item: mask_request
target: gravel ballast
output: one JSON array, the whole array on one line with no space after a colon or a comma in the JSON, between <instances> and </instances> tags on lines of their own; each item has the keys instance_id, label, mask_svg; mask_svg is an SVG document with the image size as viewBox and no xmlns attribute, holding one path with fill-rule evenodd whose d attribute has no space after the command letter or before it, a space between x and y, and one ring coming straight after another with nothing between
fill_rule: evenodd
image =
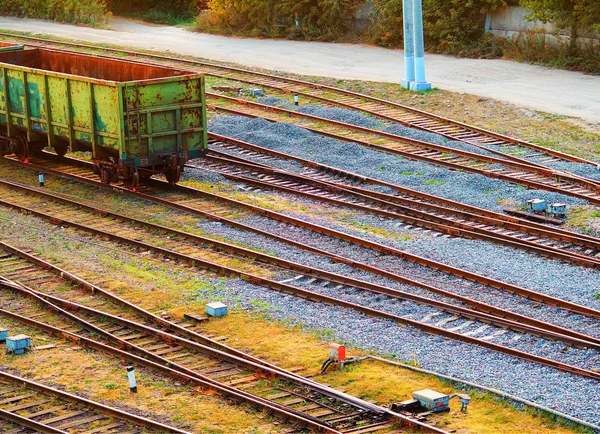
<instances>
[{"instance_id":1,"label":"gravel ballast","mask_svg":"<svg viewBox=\"0 0 600 434\"><path fill-rule=\"evenodd\" d=\"M429 132L378 119L355 110L336 108L331 108L315 105L307 105L295 106L285 99L274 97L267 97L258 99L259 103L275 106L291 110L353 125L383 131L405 137L482 155L491 156L502 158L502 156L462 141L450 139L439 134ZM598 167L583 163L560 161L548 162L548 155L536 155L540 152L524 147L509 149L513 154L526 160L547 166L556 170L569 172L592 179L600 180L600 171ZM502 146L482 144L482 146L496 151L507 152ZM523 158L528 155L532 157Z\"/></svg>"},{"instance_id":2,"label":"gravel ballast","mask_svg":"<svg viewBox=\"0 0 600 434\"><path fill-rule=\"evenodd\" d=\"M528 190L520 186L476 174L454 171L370 149L351 142L344 142L322 137L296 126L283 123L272 123L262 119L252 119L236 116L228 116L210 120L210 131L279 151L391 183L502 213L504 202L509 199L517 203L524 203L531 198L541 198L550 203L561 202L570 205L586 204L586 201L569 196L545 191Z\"/></svg>"}]
</instances>

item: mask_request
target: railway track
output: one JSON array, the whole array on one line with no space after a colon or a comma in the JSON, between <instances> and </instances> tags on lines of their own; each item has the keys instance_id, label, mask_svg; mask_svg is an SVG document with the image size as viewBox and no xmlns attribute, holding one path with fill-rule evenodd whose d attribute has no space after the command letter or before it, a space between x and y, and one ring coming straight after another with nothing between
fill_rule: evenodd
<instances>
[{"instance_id":1,"label":"railway track","mask_svg":"<svg viewBox=\"0 0 600 434\"><path fill-rule=\"evenodd\" d=\"M20 377L0 371L0 430L5 434L46 433L125 433L129 434L146 433L187 433L187 432L114 408Z\"/></svg>"},{"instance_id":2,"label":"railway track","mask_svg":"<svg viewBox=\"0 0 600 434\"><path fill-rule=\"evenodd\" d=\"M89 206L86 214L55 208L46 201L53 195L38 193L44 196L43 208L35 207L31 196L37 192L31 190L20 200L27 205L18 204L13 194L2 194L1 203L40 217L46 218L55 223L81 229L183 261L230 276L236 275L257 285L317 301L353 308L369 315L390 319L401 324L410 325L430 333L486 347L500 352L557 368L569 372L600 379L600 375L592 371L524 352L509 346L492 343L493 339L498 338L511 331L510 342L514 343L524 336L539 336L543 339L560 341L571 346L600 349L600 339L595 338L528 317L488 306L463 297L459 300L480 310L476 311L418 296L379 285L342 276L254 252L231 245L171 230L167 228L118 215ZM319 293L317 288L323 286L323 280L328 285L334 283L338 285L336 293L359 290L385 295L391 298L414 302L431 308L423 318L416 320L405 314L393 314ZM319 280L318 284L305 289L305 282L298 282L298 277L277 281L255 275L207 261L205 251L211 243L220 250L234 251L242 257L251 257L296 273L304 272L300 277L310 277L309 285ZM146 226L161 231L161 236L156 240L147 232L133 230L134 226ZM184 235L199 242L195 245L185 244L173 235ZM170 242L164 243L164 232L171 233ZM429 287L433 292L449 294L436 288ZM98 215L110 218L109 222L98 219ZM492 310L497 316L480 312ZM301 285L290 285L289 281L295 281ZM488 333L478 339L472 336ZM438 318L434 324L429 323L434 318ZM70 202L62 198L62 204ZM70 206L81 206L71 202Z\"/></svg>"},{"instance_id":3,"label":"railway track","mask_svg":"<svg viewBox=\"0 0 600 434\"><path fill-rule=\"evenodd\" d=\"M97 51L101 53L121 53L136 59L150 59L176 67L192 68L209 76L226 79L236 82L272 89L282 93L295 94L321 103L327 106L346 108L359 111L381 119L424 131L438 134L450 139L464 142L514 161L524 162L544 167L532 160L544 155L543 163L558 161L565 161L596 165L597 163L518 139L420 110L413 107L326 85L208 62L119 49L115 49L85 44L80 44L6 33L0 33L4 37L28 41L31 45L58 46ZM525 155L519 158L514 154L522 154L525 149Z\"/></svg>"},{"instance_id":4,"label":"railway track","mask_svg":"<svg viewBox=\"0 0 600 434\"><path fill-rule=\"evenodd\" d=\"M366 184L385 185L373 180L299 159L305 167L302 173L291 172L273 167L274 156L268 149L220 136L220 140L212 140L209 155L188 167L216 172L233 181L264 190L273 189L367 212L402 221L407 224L449 235L487 240L585 266L597 268L600 264L600 241L592 237L512 218L493 212L484 212L474 207L462 206L463 210L449 207L455 204L430 195L419 195L415 191L399 188L396 195L377 192L361 187ZM291 160L290 156L277 153L278 161ZM241 157L249 152L252 159ZM262 164L270 159L271 165Z\"/></svg>"},{"instance_id":5,"label":"railway track","mask_svg":"<svg viewBox=\"0 0 600 434\"><path fill-rule=\"evenodd\" d=\"M443 312L476 321L482 320L497 327L522 332L532 331L545 338L561 340L562 335L566 344L582 347L586 346L600 350L600 340L595 338L550 324L475 301L429 285L422 285L418 282L371 267L373 272L385 277L389 277L400 282L410 284L444 296L465 304L472 309L465 309L460 306L438 301L380 285L311 267L265 254L224 242L173 229L88 205L66 199L7 181L0 180L0 184L11 189L4 191L0 190L0 204L38 215L43 215L55 224L70 225L76 224L83 229L87 228L103 235L110 235L105 229L107 225L103 220L108 218L116 228L116 234L126 234L129 239L143 240L146 245L154 240L152 235L144 232L148 230L160 234L160 238L154 241L171 252L185 252L178 259L186 259L194 257L204 258L197 248L202 247L203 252L209 249L215 252L233 254L237 258L256 261L262 265L273 266L280 272L285 271L291 273L294 281L300 280L296 273L302 273L301 278L316 279L377 294L384 294L390 297L413 302L439 309ZM87 213L77 214L49 205L48 199L67 205L83 209ZM33 196L40 196L44 201L42 209L32 207L31 200ZM15 200L13 190L24 192L22 200ZM165 244L164 239L165 233L170 241ZM136 232L133 228L143 228L144 231ZM534 327L530 329L521 327L525 324ZM553 333L544 334L544 329ZM363 269L367 269L367 265L362 263ZM65 220L67 215L70 221ZM27 268L23 266L17 269Z\"/></svg>"},{"instance_id":6,"label":"railway track","mask_svg":"<svg viewBox=\"0 0 600 434\"><path fill-rule=\"evenodd\" d=\"M278 107L266 105L243 99L207 92L207 108L228 114L256 118L262 118L272 122L290 123L319 135L345 142L351 142L386 153L447 168L481 175L534 189L544 190L567 195L587 200L591 203L600 204L600 185L597 181L539 166L512 161L502 158L483 155L436 144L411 139L390 133L349 124Z\"/></svg>"},{"instance_id":7,"label":"railway track","mask_svg":"<svg viewBox=\"0 0 600 434\"><path fill-rule=\"evenodd\" d=\"M11 261L21 278L19 282L9 279L0 280L2 305L0 314L49 331L59 332L78 340L79 344L115 354L123 351L137 363L155 369L160 366L162 372L193 383L212 388L227 395L235 402L246 402L288 421L290 428L281 432L292 432L306 428L317 431L336 433L373 433L396 432L400 426L421 428L425 432L443 433L443 431L415 419L393 413L386 409L350 396L295 374L252 361L185 338L175 328L174 333L156 328L156 318L151 321L152 313L145 312L140 316L140 307L134 310L127 304L120 303L113 297L105 297L106 292L92 292L80 285L65 290L64 279L44 268L32 267L32 262L37 263L40 258L28 258L26 253L20 251L18 255L11 253L4 254L2 259ZM185 334L199 336L197 324L189 323L178 326L186 330Z\"/></svg>"},{"instance_id":8,"label":"railway track","mask_svg":"<svg viewBox=\"0 0 600 434\"><path fill-rule=\"evenodd\" d=\"M123 194L135 195L147 201L203 217L210 221L219 222L234 228L264 236L300 249L319 254L332 260L362 270L373 271L373 267L303 243L236 221L236 219L253 214L262 215L282 225L304 229L377 252L391 256L476 283L480 283L489 287L518 295L530 300L561 308L574 313L594 318L599 318L596 310L500 281L399 250L395 248L351 235L243 202L193 188L181 186L166 190L166 183L156 180L151 180L150 185L144 187L143 191L131 192L126 188L105 185L99 182L98 177L92 173L89 163L71 159L57 159L51 154L46 154L43 159L34 159L27 165L12 159L5 159L6 163L43 172L82 183L115 190ZM393 272L386 275L393 276Z\"/></svg>"}]
</instances>

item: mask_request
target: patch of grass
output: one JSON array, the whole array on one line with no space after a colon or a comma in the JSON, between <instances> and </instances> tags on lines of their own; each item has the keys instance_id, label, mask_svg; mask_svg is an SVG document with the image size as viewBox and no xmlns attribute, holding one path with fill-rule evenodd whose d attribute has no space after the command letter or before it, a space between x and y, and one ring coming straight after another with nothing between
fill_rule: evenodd
<instances>
[{"instance_id":1,"label":"patch of grass","mask_svg":"<svg viewBox=\"0 0 600 434\"><path fill-rule=\"evenodd\" d=\"M425 185L443 185L447 182L441 180L437 180L431 179L433 180L429 180L423 183Z\"/></svg>"},{"instance_id":2,"label":"patch of grass","mask_svg":"<svg viewBox=\"0 0 600 434\"><path fill-rule=\"evenodd\" d=\"M350 223L351 227L359 230L362 232L377 236L381 238L398 240L405 241L412 239L413 237L409 235L399 234L392 232L386 230L382 228L356 221L351 221Z\"/></svg>"},{"instance_id":3,"label":"patch of grass","mask_svg":"<svg viewBox=\"0 0 600 434\"><path fill-rule=\"evenodd\" d=\"M21 356L6 355L4 351L0 351L0 364L21 376L73 393L81 394L90 399L131 412L133 408L155 420L160 420L190 432L213 432L218 423L218 432L224 434L235 434L241 432L255 432L276 433L280 430L265 421L256 418L243 407L239 408L225 403L221 397L181 384L167 376L163 376L140 366L135 366L138 383L138 393L134 395L130 392L125 369L127 361L94 351L78 349L71 343L50 337L37 329L25 326L21 323L0 317L0 326L29 335L34 345L53 344L57 347L41 351L30 351Z\"/></svg>"},{"instance_id":4,"label":"patch of grass","mask_svg":"<svg viewBox=\"0 0 600 434\"><path fill-rule=\"evenodd\" d=\"M583 231L589 235L596 236L600 231L600 221L597 220L600 218L600 208L593 206L579 206L577 207L570 207L567 212L567 217L566 226L581 231Z\"/></svg>"}]
</instances>

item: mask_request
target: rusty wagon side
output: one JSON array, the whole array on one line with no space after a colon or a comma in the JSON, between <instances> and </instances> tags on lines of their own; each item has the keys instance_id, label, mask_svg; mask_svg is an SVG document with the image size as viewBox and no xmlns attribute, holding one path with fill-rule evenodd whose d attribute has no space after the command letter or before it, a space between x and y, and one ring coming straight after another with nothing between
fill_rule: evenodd
<instances>
[{"instance_id":1,"label":"rusty wagon side","mask_svg":"<svg viewBox=\"0 0 600 434\"><path fill-rule=\"evenodd\" d=\"M58 155L63 155L68 151L91 151L95 170L106 183L122 181L131 186L136 186L138 179L162 172L172 184L177 182L187 160L204 155L207 150L206 114L203 75L136 63L43 49L30 50L0 52L0 154L14 153L22 160L42 151L46 147L52 147Z\"/></svg>"}]
</instances>

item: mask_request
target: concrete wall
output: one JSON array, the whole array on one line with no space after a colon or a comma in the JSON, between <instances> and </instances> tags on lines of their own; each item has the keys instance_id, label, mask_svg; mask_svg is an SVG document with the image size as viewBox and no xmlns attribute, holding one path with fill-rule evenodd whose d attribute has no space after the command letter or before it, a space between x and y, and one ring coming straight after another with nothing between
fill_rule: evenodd
<instances>
[{"instance_id":1,"label":"concrete wall","mask_svg":"<svg viewBox=\"0 0 600 434\"><path fill-rule=\"evenodd\" d=\"M528 12L526 8L515 6L507 6L488 14L486 22L486 31L492 33L497 36L502 36L510 38L529 31L535 31L540 33L546 35L548 41L556 43L560 40L565 41L569 41L569 31L564 29L560 29L551 23L544 23L540 21L529 21L525 18ZM579 33L583 37L579 38L581 43L589 42L592 40L600 40L600 35L594 33L590 31L581 30Z\"/></svg>"}]
</instances>

